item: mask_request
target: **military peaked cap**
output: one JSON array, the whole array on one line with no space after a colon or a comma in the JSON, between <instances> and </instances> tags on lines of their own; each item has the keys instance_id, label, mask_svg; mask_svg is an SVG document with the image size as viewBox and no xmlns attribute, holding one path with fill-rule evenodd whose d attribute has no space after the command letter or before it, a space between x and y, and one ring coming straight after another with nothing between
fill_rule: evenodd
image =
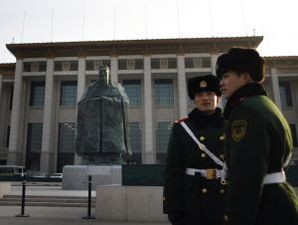
<instances>
[{"instance_id":1,"label":"military peaked cap","mask_svg":"<svg viewBox=\"0 0 298 225\"><path fill-rule=\"evenodd\" d=\"M216 70L216 74L219 79L221 79L223 74L229 71L233 71L239 73L245 73L245 72L249 73L252 79L257 82L262 82L264 79L264 60L255 49L241 48L232 48L227 52L229 53L225 53L218 57L217 61Z\"/></svg>"},{"instance_id":2,"label":"military peaked cap","mask_svg":"<svg viewBox=\"0 0 298 225\"><path fill-rule=\"evenodd\" d=\"M220 96L221 95L219 83L219 79L214 75L210 74L207 75L194 77L188 80L188 94L190 98L190 99L194 99L196 93L198 93L206 91L210 91L214 92L217 96Z\"/></svg>"}]
</instances>

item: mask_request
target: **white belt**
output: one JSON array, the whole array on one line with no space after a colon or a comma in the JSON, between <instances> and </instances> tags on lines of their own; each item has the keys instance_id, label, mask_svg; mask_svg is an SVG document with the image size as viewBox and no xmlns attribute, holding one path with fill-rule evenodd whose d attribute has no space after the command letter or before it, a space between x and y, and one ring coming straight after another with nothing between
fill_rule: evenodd
<instances>
[{"instance_id":1,"label":"white belt","mask_svg":"<svg viewBox=\"0 0 298 225\"><path fill-rule=\"evenodd\" d=\"M200 169L190 168L186 168L185 173L188 175L195 176L197 172L198 173L203 177L207 179L217 179L222 177L223 170L215 169Z\"/></svg>"},{"instance_id":2,"label":"white belt","mask_svg":"<svg viewBox=\"0 0 298 225\"><path fill-rule=\"evenodd\" d=\"M203 177L207 179L216 179L221 178L223 171L224 170L214 169L200 169L190 168L186 168L185 173L188 175L195 176L197 172L198 173ZM263 184L283 183L286 182L286 176L284 171L280 172L272 173L266 175L263 180ZM215 172L214 177L209 175L211 174L209 172L207 172L212 170L214 174Z\"/></svg>"},{"instance_id":3,"label":"white belt","mask_svg":"<svg viewBox=\"0 0 298 225\"><path fill-rule=\"evenodd\" d=\"M272 173L266 175L263 180L263 184L269 184L278 183L282 183L286 182L286 176L284 171L280 172Z\"/></svg>"}]
</instances>

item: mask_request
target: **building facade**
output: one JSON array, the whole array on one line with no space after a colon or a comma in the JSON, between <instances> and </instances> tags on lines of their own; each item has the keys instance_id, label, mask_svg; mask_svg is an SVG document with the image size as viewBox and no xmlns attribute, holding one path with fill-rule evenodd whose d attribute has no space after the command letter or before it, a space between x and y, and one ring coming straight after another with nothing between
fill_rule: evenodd
<instances>
[{"instance_id":1,"label":"building facade","mask_svg":"<svg viewBox=\"0 0 298 225\"><path fill-rule=\"evenodd\" d=\"M152 164L164 164L168 139L173 121L186 116L193 106L187 95L187 80L194 76L210 73L215 73L215 64L218 56L233 46L257 48L264 37L254 36L248 37L213 38L170 39L148 40L107 41L71 42L20 44L8 44L7 48L16 56L16 63L0 64L0 164L9 164L24 165L27 170L47 172L61 172L64 165L75 164L80 164L80 157L75 154L75 145L77 103L86 87L97 79L99 65L107 65L110 69L112 81L117 81L123 85L130 99L129 115L129 141L133 154L133 163ZM282 110L289 122L292 129L295 147L298 147L296 131L298 122L298 56L287 57L265 57L266 63L266 78L265 87L269 95ZM295 154L293 161L297 158Z\"/></svg>"}]
</instances>

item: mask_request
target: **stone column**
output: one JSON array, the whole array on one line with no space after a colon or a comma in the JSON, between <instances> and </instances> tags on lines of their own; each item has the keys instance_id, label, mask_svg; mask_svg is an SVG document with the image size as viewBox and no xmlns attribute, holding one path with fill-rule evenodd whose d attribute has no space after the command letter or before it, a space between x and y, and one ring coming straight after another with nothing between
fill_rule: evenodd
<instances>
[{"instance_id":1,"label":"stone column","mask_svg":"<svg viewBox=\"0 0 298 225\"><path fill-rule=\"evenodd\" d=\"M23 87L23 81L22 72L23 64L23 60L17 59L16 63L15 72L14 88L13 95L12 110L11 119L11 123L9 143L8 160L8 164L22 165L21 164L22 149L25 149L20 145L21 127L20 125L21 121L21 117L23 109L23 98L24 94Z\"/></svg>"},{"instance_id":2,"label":"stone column","mask_svg":"<svg viewBox=\"0 0 298 225\"><path fill-rule=\"evenodd\" d=\"M112 82L118 82L118 60L117 56L112 56L111 59L111 63L110 74Z\"/></svg>"},{"instance_id":3,"label":"stone column","mask_svg":"<svg viewBox=\"0 0 298 225\"><path fill-rule=\"evenodd\" d=\"M54 66L54 61L52 58L47 60L46 76L45 81L45 94L44 105L42 137L42 144L40 164L40 171L48 173L50 172L54 172L55 168L54 167L55 163L54 162L55 157L54 156L55 152L53 150L55 149L53 145L53 140L55 123L54 118L55 107L54 106L54 78L53 74Z\"/></svg>"},{"instance_id":4,"label":"stone column","mask_svg":"<svg viewBox=\"0 0 298 225\"><path fill-rule=\"evenodd\" d=\"M81 98L83 93L86 87L86 82L85 65L85 58L81 57L82 58L79 58L78 66L78 70L77 87L77 103Z\"/></svg>"},{"instance_id":5,"label":"stone column","mask_svg":"<svg viewBox=\"0 0 298 225\"><path fill-rule=\"evenodd\" d=\"M216 75L216 64L218 56L217 54L211 54L211 62L212 74ZM222 109L223 109L227 101L225 97L221 96L221 98L218 104L218 107Z\"/></svg>"},{"instance_id":6,"label":"stone column","mask_svg":"<svg viewBox=\"0 0 298 225\"><path fill-rule=\"evenodd\" d=\"M211 54L211 62L212 74L216 75L216 64L218 56L217 54Z\"/></svg>"},{"instance_id":7,"label":"stone column","mask_svg":"<svg viewBox=\"0 0 298 225\"><path fill-rule=\"evenodd\" d=\"M154 163L153 148L153 137L152 116L152 90L151 69L151 61L150 56L145 56L144 59L144 146L145 148L143 152L144 153L143 158L143 163L146 164L150 164Z\"/></svg>"},{"instance_id":8,"label":"stone column","mask_svg":"<svg viewBox=\"0 0 298 225\"><path fill-rule=\"evenodd\" d=\"M83 94L86 87L86 72L85 74L86 68L86 62L85 57L80 57L79 59L78 70L77 87L77 102L79 102ZM82 162L82 157L80 157L75 151L74 164L76 165L80 165ZM78 113L78 109L77 107L77 111Z\"/></svg>"},{"instance_id":9,"label":"stone column","mask_svg":"<svg viewBox=\"0 0 298 225\"><path fill-rule=\"evenodd\" d=\"M184 59L184 55L178 55L177 58L177 67L178 71L177 78L178 98L178 107L179 117L181 118L186 116L187 114L187 100L186 81L185 68Z\"/></svg>"},{"instance_id":10,"label":"stone column","mask_svg":"<svg viewBox=\"0 0 298 225\"><path fill-rule=\"evenodd\" d=\"M272 68L271 71L271 81L273 96L274 101L277 106L281 111L282 109L280 94L279 82L277 70L276 68Z\"/></svg>"}]
</instances>

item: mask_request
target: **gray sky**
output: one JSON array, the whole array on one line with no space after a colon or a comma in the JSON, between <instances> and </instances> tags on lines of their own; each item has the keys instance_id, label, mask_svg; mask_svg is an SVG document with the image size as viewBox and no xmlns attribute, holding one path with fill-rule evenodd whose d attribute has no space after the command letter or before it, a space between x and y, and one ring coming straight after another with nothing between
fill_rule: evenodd
<instances>
[{"instance_id":1,"label":"gray sky","mask_svg":"<svg viewBox=\"0 0 298 225\"><path fill-rule=\"evenodd\" d=\"M5 43L20 43L95 40L101 40L175 38L245 36L260 35L265 37L258 49L262 56L298 55L298 31L297 27L298 17L297 9L298 4L297 0L208 0L0 0L0 63L7 62L14 62L15 58L6 50Z\"/></svg>"}]
</instances>

